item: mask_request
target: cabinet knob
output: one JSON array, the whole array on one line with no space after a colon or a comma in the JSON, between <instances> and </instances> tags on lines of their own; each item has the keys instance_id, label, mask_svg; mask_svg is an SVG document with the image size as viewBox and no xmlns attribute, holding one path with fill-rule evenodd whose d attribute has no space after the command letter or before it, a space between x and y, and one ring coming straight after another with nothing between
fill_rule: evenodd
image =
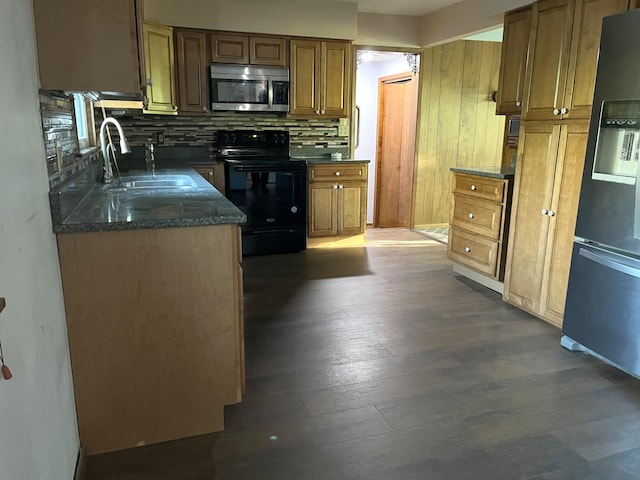
<instances>
[{"instance_id":1,"label":"cabinet knob","mask_svg":"<svg viewBox=\"0 0 640 480\"><path fill-rule=\"evenodd\" d=\"M547 213L548 216L551 217L555 216L555 212L551 210L550 209Z\"/></svg>"},{"instance_id":2,"label":"cabinet knob","mask_svg":"<svg viewBox=\"0 0 640 480\"><path fill-rule=\"evenodd\" d=\"M342 189L345 187L342 185L337 186L340 188L338 189Z\"/></svg>"},{"instance_id":3,"label":"cabinet knob","mask_svg":"<svg viewBox=\"0 0 640 480\"><path fill-rule=\"evenodd\" d=\"M476 216L472 213L469 213L468 216L470 219L474 219L475 217Z\"/></svg>"},{"instance_id":4,"label":"cabinet knob","mask_svg":"<svg viewBox=\"0 0 640 480\"><path fill-rule=\"evenodd\" d=\"M316 115L320 115L320 110L317 110L315 111Z\"/></svg>"},{"instance_id":5,"label":"cabinet knob","mask_svg":"<svg viewBox=\"0 0 640 480\"><path fill-rule=\"evenodd\" d=\"M471 248L467 246L466 248L465 246L465 252L469 253L471 252Z\"/></svg>"},{"instance_id":6,"label":"cabinet knob","mask_svg":"<svg viewBox=\"0 0 640 480\"><path fill-rule=\"evenodd\" d=\"M520 107L522 103L520 101L516 101L516 106L519 107Z\"/></svg>"},{"instance_id":7,"label":"cabinet knob","mask_svg":"<svg viewBox=\"0 0 640 480\"><path fill-rule=\"evenodd\" d=\"M558 115L560 114L560 110L556 109L553 110L553 115Z\"/></svg>"},{"instance_id":8,"label":"cabinet knob","mask_svg":"<svg viewBox=\"0 0 640 480\"><path fill-rule=\"evenodd\" d=\"M542 210L541 208L541 214L543 215L547 215L548 213L548 211L547 210L543 208Z\"/></svg>"},{"instance_id":9,"label":"cabinet knob","mask_svg":"<svg viewBox=\"0 0 640 480\"><path fill-rule=\"evenodd\" d=\"M335 173L336 176L340 176L341 174L339 171Z\"/></svg>"},{"instance_id":10,"label":"cabinet knob","mask_svg":"<svg viewBox=\"0 0 640 480\"><path fill-rule=\"evenodd\" d=\"M568 113L568 109L566 108L562 108L560 111L561 114L565 114Z\"/></svg>"},{"instance_id":11,"label":"cabinet knob","mask_svg":"<svg viewBox=\"0 0 640 480\"><path fill-rule=\"evenodd\" d=\"M472 191L478 190L477 189L476 185L471 185L470 188Z\"/></svg>"},{"instance_id":12,"label":"cabinet knob","mask_svg":"<svg viewBox=\"0 0 640 480\"><path fill-rule=\"evenodd\" d=\"M207 107L205 106L203 106L203 111L207 112L205 111L207 111Z\"/></svg>"},{"instance_id":13,"label":"cabinet knob","mask_svg":"<svg viewBox=\"0 0 640 480\"><path fill-rule=\"evenodd\" d=\"M338 185L337 184L333 186L333 189L338 189Z\"/></svg>"},{"instance_id":14,"label":"cabinet knob","mask_svg":"<svg viewBox=\"0 0 640 480\"><path fill-rule=\"evenodd\" d=\"M321 110L320 114L324 115L325 114L325 110Z\"/></svg>"}]
</instances>

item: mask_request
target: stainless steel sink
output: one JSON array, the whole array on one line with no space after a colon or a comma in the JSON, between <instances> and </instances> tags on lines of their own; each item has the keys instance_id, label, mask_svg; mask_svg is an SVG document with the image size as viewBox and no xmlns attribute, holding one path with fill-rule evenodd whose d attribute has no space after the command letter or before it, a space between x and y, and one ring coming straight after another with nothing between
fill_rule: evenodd
<instances>
[{"instance_id":1,"label":"stainless steel sink","mask_svg":"<svg viewBox=\"0 0 640 480\"><path fill-rule=\"evenodd\" d=\"M119 185L120 182L114 184L114 186L126 189L186 189L193 188L197 186L196 182L190 177L186 175L160 175L162 176L146 177L125 177Z\"/></svg>"}]
</instances>

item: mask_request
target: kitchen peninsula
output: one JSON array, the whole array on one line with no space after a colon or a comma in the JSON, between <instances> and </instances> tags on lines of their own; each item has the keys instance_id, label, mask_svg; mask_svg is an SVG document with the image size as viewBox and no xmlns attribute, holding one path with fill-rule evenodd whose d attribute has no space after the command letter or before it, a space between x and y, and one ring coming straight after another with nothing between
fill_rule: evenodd
<instances>
[{"instance_id":1,"label":"kitchen peninsula","mask_svg":"<svg viewBox=\"0 0 640 480\"><path fill-rule=\"evenodd\" d=\"M223 406L239 402L244 388L244 356L241 252L239 226L247 217L194 170L185 169L160 173L150 180L128 176L109 185L97 184L89 171L87 177L50 194L54 227L57 237L65 303L80 438L89 455L223 430Z\"/></svg>"}]
</instances>

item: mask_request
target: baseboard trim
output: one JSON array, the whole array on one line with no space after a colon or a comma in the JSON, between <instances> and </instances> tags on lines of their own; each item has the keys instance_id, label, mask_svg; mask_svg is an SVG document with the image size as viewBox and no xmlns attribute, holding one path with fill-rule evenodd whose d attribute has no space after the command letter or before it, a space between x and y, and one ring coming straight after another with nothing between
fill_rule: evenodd
<instances>
[{"instance_id":1,"label":"baseboard trim","mask_svg":"<svg viewBox=\"0 0 640 480\"><path fill-rule=\"evenodd\" d=\"M453 263L453 270L454 272L472 280L498 293L503 294L504 284L493 278L488 277L480 273L465 267L456 263Z\"/></svg>"},{"instance_id":2,"label":"baseboard trim","mask_svg":"<svg viewBox=\"0 0 640 480\"><path fill-rule=\"evenodd\" d=\"M86 449L81 444L80 447L77 458L75 472L73 480L84 480L86 468Z\"/></svg>"}]
</instances>

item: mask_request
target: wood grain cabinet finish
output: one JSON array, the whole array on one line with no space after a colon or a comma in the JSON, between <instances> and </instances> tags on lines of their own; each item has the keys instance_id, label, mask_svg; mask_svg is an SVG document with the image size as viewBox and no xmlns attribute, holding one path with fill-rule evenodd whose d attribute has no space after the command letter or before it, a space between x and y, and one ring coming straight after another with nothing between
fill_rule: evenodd
<instances>
[{"instance_id":1,"label":"wood grain cabinet finish","mask_svg":"<svg viewBox=\"0 0 640 480\"><path fill-rule=\"evenodd\" d=\"M524 108L522 112L523 120L544 120L589 119L594 87L602 19L606 16L627 10L630 6L629 0L541 0L533 4L529 45L529 56L525 84Z\"/></svg>"},{"instance_id":2,"label":"wood grain cabinet finish","mask_svg":"<svg viewBox=\"0 0 640 480\"><path fill-rule=\"evenodd\" d=\"M505 14L498 88L496 102L496 114L517 114L521 112L524 93L526 66L530 29L532 7L528 6L524 8L512 11Z\"/></svg>"},{"instance_id":3,"label":"wood grain cabinet finish","mask_svg":"<svg viewBox=\"0 0 640 480\"><path fill-rule=\"evenodd\" d=\"M502 281L504 273L504 256L506 245L506 236L511 197L511 183L509 179L496 178L455 172L452 175L452 199L450 219L450 230L447 255L453 261L483 274L495 280Z\"/></svg>"},{"instance_id":4,"label":"wood grain cabinet finish","mask_svg":"<svg viewBox=\"0 0 640 480\"><path fill-rule=\"evenodd\" d=\"M325 164L310 166L308 170L308 201L309 205L308 212L309 223L308 230L308 237L341 236L355 235L364 233L366 224L367 186L368 167L366 163L345 165Z\"/></svg>"},{"instance_id":5,"label":"wood grain cabinet finish","mask_svg":"<svg viewBox=\"0 0 640 480\"><path fill-rule=\"evenodd\" d=\"M248 64L270 66L280 66L284 67L288 65L289 58L288 53L288 42L285 37L273 36L260 36L213 32L210 36L211 63Z\"/></svg>"},{"instance_id":6,"label":"wood grain cabinet finish","mask_svg":"<svg viewBox=\"0 0 640 480\"><path fill-rule=\"evenodd\" d=\"M214 225L210 226L58 234L58 244L80 440L90 455L219 431L224 427L224 406L241 401L244 384L244 340L242 300L242 279L240 234L238 225Z\"/></svg>"},{"instance_id":7,"label":"wood grain cabinet finish","mask_svg":"<svg viewBox=\"0 0 640 480\"><path fill-rule=\"evenodd\" d=\"M221 162L208 165L192 165L191 167L197 172L219 191L223 196L225 193L225 187L224 166Z\"/></svg>"},{"instance_id":8,"label":"wood grain cabinet finish","mask_svg":"<svg viewBox=\"0 0 640 480\"><path fill-rule=\"evenodd\" d=\"M172 27L144 22L143 31L146 77L146 104L145 113L172 114L177 114L175 71L175 60L173 32Z\"/></svg>"},{"instance_id":9,"label":"wood grain cabinet finish","mask_svg":"<svg viewBox=\"0 0 640 480\"><path fill-rule=\"evenodd\" d=\"M38 58L38 65L41 89L50 90L87 91L107 91L140 94L141 84L138 38L138 25L142 12L140 3L133 0L116 0L105 2L94 0L34 0L33 4Z\"/></svg>"},{"instance_id":10,"label":"wood grain cabinet finish","mask_svg":"<svg viewBox=\"0 0 640 480\"><path fill-rule=\"evenodd\" d=\"M577 211L587 139L588 126L586 122L562 124L547 122L529 122L522 127L520 140L515 182L513 208L505 280L504 299L558 326L562 324Z\"/></svg>"},{"instance_id":11,"label":"wood grain cabinet finish","mask_svg":"<svg viewBox=\"0 0 640 480\"><path fill-rule=\"evenodd\" d=\"M350 108L351 66L351 42L292 39L290 43L290 115L333 117L332 118L348 117Z\"/></svg>"},{"instance_id":12,"label":"wood grain cabinet finish","mask_svg":"<svg viewBox=\"0 0 640 480\"><path fill-rule=\"evenodd\" d=\"M206 37L206 32L180 29L174 29L175 44L176 69L178 100L178 108L181 113L201 113L209 111L208 78L208 61Z\"/></svg>"}]
</instances>

